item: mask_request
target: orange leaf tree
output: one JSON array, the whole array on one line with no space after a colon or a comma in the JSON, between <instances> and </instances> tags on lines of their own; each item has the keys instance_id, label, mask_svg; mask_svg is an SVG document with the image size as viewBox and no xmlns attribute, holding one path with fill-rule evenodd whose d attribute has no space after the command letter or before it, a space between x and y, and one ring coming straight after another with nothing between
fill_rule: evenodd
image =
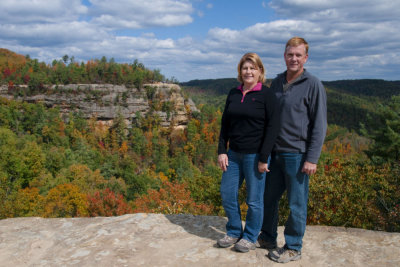
<instances>
[{"instance_id":1,"label":"orange leaf tree","mask_svg":"<svg viewBox=\"0 0 400 267\"><path fill-rule=\"evenodd\" d=\"M188 213L196 215L199 214L209 214L212 209L211 205L202 204L198 204L194 202L190 195L190 191L186 189L186 185L176 182L163 181L160 190L150 189L148 190L148 194L141 196L134 201L134 212L156 213L169 214L175 214Z\"/></svg>"},{"instance_id":2,"label":"orange leaf tree","mask_svg":"<svg viewBox=\"0 0 400 267\"><path fill-rule=\"evenodd\" d=\"M133 212L131 208L124 199L122 194L116 194L108 188L104 189L106 190L101 191L97 191L92 194L87 196L88 204L88 209L89 215L93 217L98 216L117 216Z\"/></svg>"}]
</instances>

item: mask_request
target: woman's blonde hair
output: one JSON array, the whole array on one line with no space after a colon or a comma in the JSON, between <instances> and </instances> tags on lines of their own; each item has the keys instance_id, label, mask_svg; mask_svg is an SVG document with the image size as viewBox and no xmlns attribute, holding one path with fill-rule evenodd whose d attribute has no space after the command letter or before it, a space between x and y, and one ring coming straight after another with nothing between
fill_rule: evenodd
<instances>
[{"instance_id":1,"label":"woman's blonde hair","mask_svg":"<svg viewBox=\"0 0 400 267\"><path fill-rule=\"evenodd\" d=\"M243 80L241 76L241 69L245 61L249 61L253 63L255 67L257 67L260 71L259 81L257 81L263 83L266 81L265 74L266 74L264 66L259 56L255 53L245 53L247 54L243 55L237 67L238 74L237 79L240 83L243 83Z\"/></svg>"}]
</instances>

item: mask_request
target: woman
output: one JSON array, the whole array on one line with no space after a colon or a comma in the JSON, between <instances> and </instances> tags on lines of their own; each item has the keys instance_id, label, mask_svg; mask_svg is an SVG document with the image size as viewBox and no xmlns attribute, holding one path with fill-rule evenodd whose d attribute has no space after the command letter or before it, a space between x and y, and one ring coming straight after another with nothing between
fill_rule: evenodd
<instances>
[{"instance_id":1,"label":"woman","mask_svg":"<svg viewBox=\"0 0 400 267\"><path fill-rule=\"evenodd\" d=\"M278 130L278 122L275 97L268 88L263 85L265 81L265 70L261 60L256 53L247 53L241 59L237 67L238 75L238 81L242 84L238 87L231 89L228 95L222 117L218 151L218 163L223 172L220 188L223 206L228 219L226 226L227 234L216 243L221 247L229 247L234 244L234 248L240 252L247 252L254 248L263 220L263 198L265 182L265 173L269 172L268 161ZM247 196L246 201L248 207L245 228L242 228L241 214L238 199L238 191L244 179L246 183Z\"/></svg>"}]
</instances>

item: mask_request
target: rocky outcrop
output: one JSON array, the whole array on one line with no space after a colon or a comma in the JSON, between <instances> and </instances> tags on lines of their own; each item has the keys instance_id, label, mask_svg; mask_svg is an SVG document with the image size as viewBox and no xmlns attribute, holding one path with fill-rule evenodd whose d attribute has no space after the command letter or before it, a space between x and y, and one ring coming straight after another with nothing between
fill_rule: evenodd
<instances>
[{"instance_id":1,"label":"rocky outcrop","mask_svg":"<svg viewBox=\"0 0 400 267\"><path fill-rule=\"evenodd\" d=\"M129 214L118 217L68 218L45 219L41 218L17 218L0 220L0 266L25 266L137 266L219 266L283 266L269 260L266 256L267 250L257 249L248 253L239 253L230 248L224 249L216 247L216 240L224 235L226 218L213 216L143 214ZM284 266L400 266L400 233L389 233L336 227L307 226L301 260L289 263ZM279 227L279 245L283 245L283 227Z\"/></svg>"},{"instance_id":2,"label":"rocky outcrop","mask_svg":"<svg viewBox=\"0 0 400 267\"><path fill-rule=\"evenodd\" d=\"M32 103L42 103L48 107L59 107L61 114L65 119L70 112L79 112L86 118L90 118L94 117L99 121L109 124L118 116L122 116L129 128L139 115L144 116L149 112L153 112L151 116L158 116L162 126L167 127L171 125L174 127L183 127L187 124L190 112L198 111L192 100L189 98L185 99L179 86L175 84L169 84L160 83L156 84L145 84L142 89L133 88L129 88L124 85L98 84L82 84L56 85L48 86L40 91L46 93L34 94L35 95L22 93L28 90L27 86L22 85L10 90L6 85L0 86L0 96L10 99L25 101Z\"/></svg>"}]
</instances>

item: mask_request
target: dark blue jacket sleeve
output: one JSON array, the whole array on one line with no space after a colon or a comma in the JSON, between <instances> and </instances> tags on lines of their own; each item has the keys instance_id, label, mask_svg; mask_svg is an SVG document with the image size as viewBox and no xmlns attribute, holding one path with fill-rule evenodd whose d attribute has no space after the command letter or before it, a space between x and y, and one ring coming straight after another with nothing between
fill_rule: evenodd
<instances>
[{"instance_id":1,"label":"dark blue jacket sleeve","mask_svg":"<svg viewBox=\"0 0 400 267\"><path fill-rule=\"evenodd\" d=\"M229 104L230 97L231 93L232 90L231 90L227 97L224 109L221 120L221 126L219 139L218 148L218 155L221 154L225 154L227 153L227 149L229 137L228 135L229 131L229 119L226 112L228 108Z\"/></svg>"},{"instance_id":2,"label":"dark blue jacket sleeve","mask_svg":"<svg viewBox=\"0 0 400 267\"><path fill-rule=\"evenodd\" d=\"M269 87L267 90L265 105L265 114L266 112L265 119L266 117L265 124L265 128L264 137L259 155L259 161L266 163L272 151L274 144L279 132L280 123L279 110L279 104L277 99L275 95Z\"/></svg>"}]
</instances>

